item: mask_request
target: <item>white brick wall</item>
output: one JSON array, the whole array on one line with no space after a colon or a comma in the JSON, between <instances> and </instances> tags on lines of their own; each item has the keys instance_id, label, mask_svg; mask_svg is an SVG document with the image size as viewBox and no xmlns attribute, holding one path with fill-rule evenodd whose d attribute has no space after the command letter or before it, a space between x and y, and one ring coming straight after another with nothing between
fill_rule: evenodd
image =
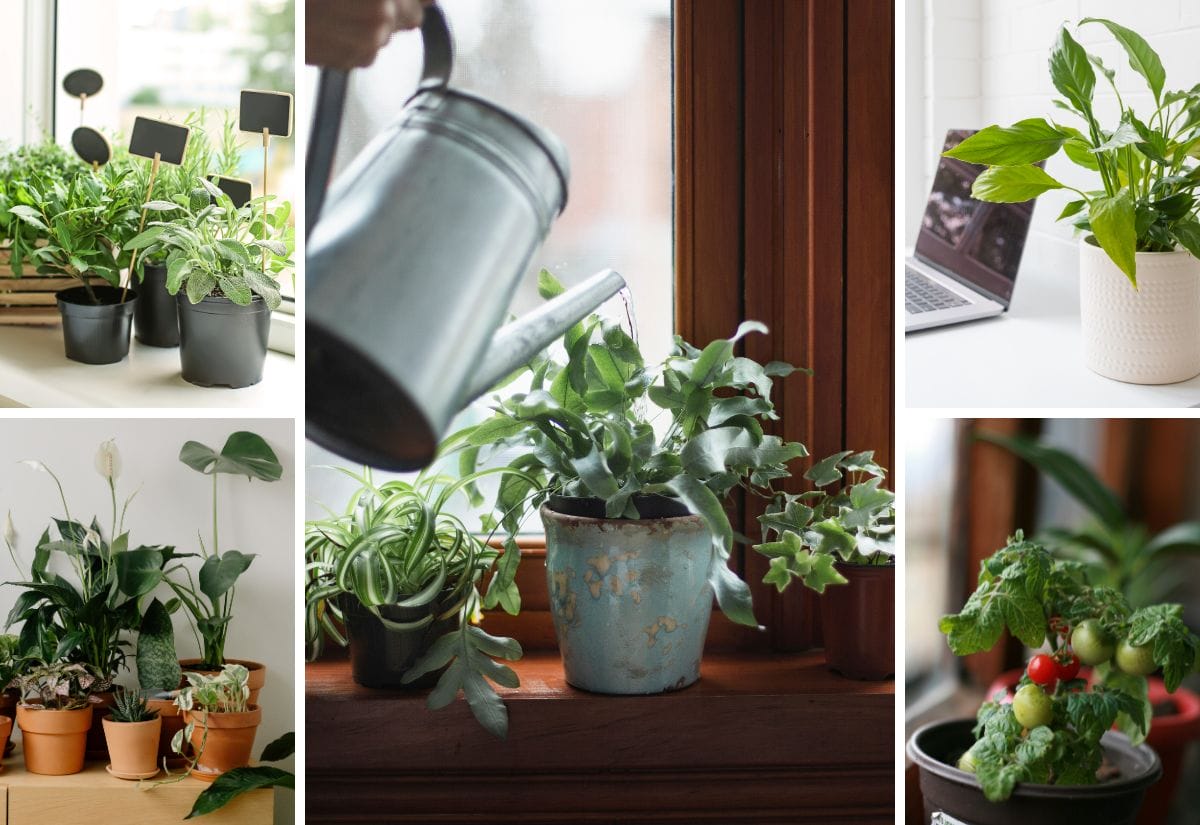
<instances>
[{"instance_id":1,"label":"white brick wall","mask_svg":"<svg viewBox=\"0 0 1200 825\"><path fill-rule=\"evenodd\" d=\"M1142 34L1160 54L1167 71L1167 89L1188 88L1200 82L1200 0L924 0L925 88L907 91L922 100L922 164L925 174L920 196L908 200L909 210L923 206L945 130L951 126L978 127L992 123L1007 124L1030 116L1059 117L1067 124L1074 119L1051 104L1056 94L1048 75L1047 60L1060 24L1090 16L1109 18ZM1069 196L1051 192L1040 200L1027 254L1043 256L1043 265L1075 269L1074 243L1070 227L1054 221ZM1143 80L1130 69L1123 51L1102 26L1091 24L1078 31L1078 40L1117 71L1117 82L1126 104L1142 112L1152 100ZM1047 171L1069 184L1090 188L1097 186L1090 175L1060 156L1051 160ZM1097 87L1098 113L1105 124L1112 123L1117 108L1114 92L1101 77ZM908 233L914 237L919 215L906 215ZM913 118L916 109L909 100L908 116Z\"/></svg>"}]
</instances>

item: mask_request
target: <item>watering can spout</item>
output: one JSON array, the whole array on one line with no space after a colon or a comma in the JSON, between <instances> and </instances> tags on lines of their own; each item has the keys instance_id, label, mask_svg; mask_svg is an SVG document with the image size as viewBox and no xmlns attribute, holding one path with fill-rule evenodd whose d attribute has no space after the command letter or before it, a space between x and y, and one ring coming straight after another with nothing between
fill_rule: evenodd
<instances>
[{"instance_id":1,"label":"watering can spout","mask_svg":"<svg viewBox=\"0 0 1200 825\"><path fill-rule=\"evenodd\" d=\"M464 406L482 396L503 379L531 360L604 302L626 286L624 279L613 269L605 269L541 306L537 309L499 329L494 335L485 360L474 375L463 399Z\"/></svg>"}]
</instances>

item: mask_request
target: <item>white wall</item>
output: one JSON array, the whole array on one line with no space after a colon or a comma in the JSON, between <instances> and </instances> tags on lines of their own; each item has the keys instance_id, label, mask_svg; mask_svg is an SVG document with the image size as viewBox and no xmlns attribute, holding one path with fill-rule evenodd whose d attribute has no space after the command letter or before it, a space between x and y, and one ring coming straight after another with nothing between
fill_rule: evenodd
<instances>
[{"instance_id":1,"label":"white wall","mask_svg":"<svg viewBox=\"0 0 1200 825\"><path fill-rule=\"evenodd\" d=\"M295 727L295 632L296 544L294 423L290 420L152 419L91 420L0 419L0 524L6 511L12 512L23 568L26 572L37 540L52 518L63 514L52 478L16 462L35 458L54 470L62 481L73 518L80 520L96 515L104 526L110 521L111 503L107 486L92 465L97 446L105 439L115 438L124 460L117 495L140 491L130 505L126 522L132 545L172 544L182 551L198 551L197 532L204 534L206 544L211 533L211 480L178 461L180 446L192 439L219 450L230 433L240 430L256 431L272 446L284 469L281 480L269 483L222 475L218 481L220 547L259 555L239 581L226 655L265 663L268 669L267 683L260 698L265 716L256 738L255 757L264 745ZM175 616L178 655L185 659L199 653L181 613ZM0 586L0 616L7 616L19 589ZM11 581L19 578L7 553L0 550L0 580ZM132 674L122 682L137 684Z\"/></svg>"},{"instance_id":2,"label":"white wall","mask_svg":"<svg viewBox=\"0 0 1200 825\"><path fill-rule=\"evenodd\" d=\"M906 229L913 240L946 127L980 127L993 123L1008 124L1027 117L1058 117L1074 126L1071 116L1051 105L1057 94L1048 76L1047 59L1060 24L1091 16L1111 19L1142 34L1161 56L1167 72L1167 89L1189 88L1200 81L1200 2L1192 0L924 0L925 76L923 88L908 88L910 119L916 113L911 101L920 99L925 125L923 141L908 151L920 153L926 174L918 194L906 193ZM1054 221L1070 195L1050 192L1039 200L1025 259L1036 257L1043 270L1075 272L1077 265L1071 226ZM1152 100L1142 78L1131 70L1123 51L1102 26L1091 24L1077 31L1080 42L1117 71L1117 82L1127 105L1143 111ZM1097 187L1092 175L1059 155L1048 163L1047 172L1069 184L1089 188ZM1115 126L1116 99L1107 81L1097 78L1097 113L1103 125Z\"/></svg>"}]
</instances>

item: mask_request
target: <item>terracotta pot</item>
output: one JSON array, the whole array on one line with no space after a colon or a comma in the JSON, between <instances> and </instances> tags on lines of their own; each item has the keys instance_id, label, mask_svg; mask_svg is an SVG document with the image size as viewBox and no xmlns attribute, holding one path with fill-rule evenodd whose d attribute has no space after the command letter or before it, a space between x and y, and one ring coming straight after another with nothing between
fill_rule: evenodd
<instances>
[{"instance_id":1,"label":"terracotta pot","mask_svg":"<svg viewBox=\"0 0 1200 825\"><path fill-rule=\"evenodd\" d=\"M88 731L92 723L93 709L91 705L76 710L55 710L37 706L19 705L17 711L17 721L23 735L23 747L26 769L31 773L46 775L65 775L77 773L83 769Z\"/></svg>"},{"instance_id":2,"label":"terracotta pot","mask_svg":"<svg viewBox=\"0 0 1200 825\"><path fill-rule=\"evenodd\" d=\"M118 778L131 780L144 779L158 775L157 760L160 730L162 726L162 720L158 718L140 722L117 722L107 717L102 719L102 725L111 761L107 769L109 773Z\"/></svg>"},{"instance_id":3,"label":"terracotta pot","mask_svg":"<svg viewBox=\"0 0 1200 825\"><path fill-rule=\"evenodd\" d=\"M975 718L931 723L917 730L908 742L906 752L917 765L920 773L920 787L924 802L924 821L929 821L936 812L944 812L959 821L976 825L1060 825L1064 823L1103 823L1107 825L1134 825L1145 791L1160 778L1162 771L1157 755L1146 745L1133 747L1127 738L1116 732L1105 733L1102 742L1106 760L1119 771L1119 779L1090 785L1071 786L1018 783L1011 797L1002 803L987 801L975 775L953 766L974 741L973 730Z\"/></svg>"},{"instance_id":4,"label":"terracotta pot","mask_svg":"<svg viewBox=\"0 0 1200 825\"><path fill-rule=\"evenodd\" d=\"M830 585L820 597L821 623L827 664L830 669L850 678L866 680L886 680L894 674L895 626L895 566L840 564L834 566L849 582L845 585Z\"/></svg>"},{"instance_id":5,"label":"terracotta pot","mask_svg":"<svg viewBox=\"0 0 1200 825\"><path fill-rule=\"evenodd\" d=\"M7 690L0 693L0 716L6 717L15 723L17 705L19 704L20 698L19 692L15 690ZM5 756L10 755L16 745L9 738L2 752Z\"/></svg>"},{"instance_id":6,"label":"terracotta pot","mask_svg":"<svg viewBox=\"0 0 1200 825\"><path fill-rule=\"evenodd\" d=\"M248 660L232 659L226 659L224 664L239 664L249 669L248 684L250 692L247 704L258 704L259 694L265 685L267 669L265 665ZM178 660L183 671L203 674L210 677L219 674L221 670L213 670L209 668L199 668L204 663L198 658ZM181 679L180 687L186 686L186 679Z\"/></svg>"},{"instance_id":7,"label":"terracotta pot","mask_svg":"<svg viewBox=\"0 0 1200 825\"><path fill-rule=\"evenodd\" d=\"M168 766L174 768L182 767L187 761L186 757L174 752L171 745L174 735L185 726L180 710L174 703L173 699L147 699L147 707L158 712L161 721L156 764L161 764L165 759Z\"/></svg>"},{"instance_id":8,"label":"terracotta pot","mask_svg":"<svg viewBox=\"0 0 1200 825\"><path fill-rule=\"evenodd\" d=\"M9 748L14 744L11 741L11 735L14 725L14 720L6 716L0 715L0 737L2 737L4 743L3 752L7 753Z\"/></svg>"},{"instance_id":9,"label":"terracotta pot","mask_svg":"<svg viewBox=\"0 0 1200 825\"><path fill-rule=\"evenodd\" d=\"M109 757L102 721L114 705L115 700L113 691L107 691L93 694L89 698L94 711L91 726L88 732L85 756L88 761L107 761Z\"/></svg>"},{"instance_id":10,"label":"terracotta pot","mask_svg":"<svg viewBox=\"0 0 1200 825\"><path fill-rule=\"evenodd\" d=\"M1159 755L1163 770L1162 779L1147 790L1141 812L1138 818L1138 825L1156 825L1166 821L1181 778L1187 749L1191 743L1200 739L1200 695L1182 687L1173 694L1168 693L1162 680L1157 677L1148 677L1148 698L1153 706L1173 705L1176 712L1153 716L1146 743ZM986 694L989 698L997 692L1012 694L1025 669L1014 669L1001 674L989 687Z\"/></svg>"},{"instance_id":11,"label":"terracotta pot","mask_svg":"<svg viewBox=\"0 0 1200 825\"><path fill-rule=\"evenodd\" d=\"M191 771L192 777L211 782L223 773L237 767L247 766L251 759L256 731L261 721L262 713L259 707L251 705L245 713L206 713L202 711L187 711L182 715L186 723L196 723L190 740L193 750L199 754L196 766Z\"/></svg>"}]
</instances>

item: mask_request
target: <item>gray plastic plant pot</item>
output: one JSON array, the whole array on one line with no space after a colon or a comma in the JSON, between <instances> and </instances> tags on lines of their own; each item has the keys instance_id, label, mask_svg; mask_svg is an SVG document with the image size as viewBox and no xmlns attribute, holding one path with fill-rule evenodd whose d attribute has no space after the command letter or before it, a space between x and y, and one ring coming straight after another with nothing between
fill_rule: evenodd
<instances>
[{"instance_id":1,"label":"gray plastic plant pot","mask_svg":"<svg viewBox=\"0 0 1200 825\"><path fill-rule=\"evenodd\" d=\"M139 299L134 313L135 335L138 341L149 346L171 348L179 345L179 324L176 297L168 293L166 284L167 267L146 263L143 268L143 276L138 291Z\"/></svg>"},{"instance_id":2,"label":"gray plastic plant pot","mask_svg":"<svg viewBox=\"0 0 1200 825\"><path fill-rule=\"evenodd\" d=\"M1135 746L1122 734L1108 731L1102 739L1106 760L1119 771L1117 778L1093 785L1066 786L1019 783L1010 798L1002 802L987 801L975 776L954 766L960 757L973 743L974 718L930 723L916 731L907 743L906 752L918 767L926 821L939 811L969 825L1062 825L1068 823L1115 825L1134 825L1146 790L1161 778L1162 768L1157 754L1146 745Z\"/></svg>"},{"instance_id":3,"label":"gray plastic plant pot","mask_svg":"<svg viewBox=\"0 0 1200 825\"><path fill-rule=\"evenodd\" d=\"M128 356L133 313L139 296L131 290L127 291L122 302L122 289L109 286L92 286L92 292L100 303L93 303L85 288L81 286L65 289L55 294L62 319L66 358L86 364L99 365L118 363Z\"/></svg>"},{"instance_id":4,"label":"gray plastic plant pot","mask_svg":"<svg viewBox=\"0 0 1200 825\"><path fill-rule=\"evenodd\" d=\"M261 379L268 346L271 312L263 300L256 295L249 305L239 305L223 297L208 297L193 305L182 291L176 297L179 311L181 364L183 378L190 383L203 386L247 387L258 383Z\"/></svg>"}]
</instances>

